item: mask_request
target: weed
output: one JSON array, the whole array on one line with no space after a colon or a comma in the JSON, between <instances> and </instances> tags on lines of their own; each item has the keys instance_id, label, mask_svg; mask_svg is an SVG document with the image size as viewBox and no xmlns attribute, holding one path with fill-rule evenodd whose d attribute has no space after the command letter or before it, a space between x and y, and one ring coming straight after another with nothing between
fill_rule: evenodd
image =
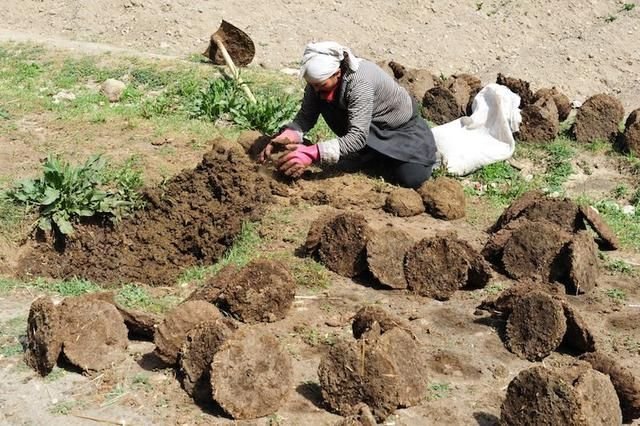
<instances>
[{"instance_id":1,"label":"weed","mask_svg":"<svg viewBox=\"0 0 640 426\"><path fill-rule=\"evenodd\" d=\"M500 283L496 283L488 286L484 288L484 293L488 294L489 295L494 295L502 292L506 288L504 284Z\"/></svg>"},{"instance_id":2,"label":"weed","mask_svg":"<svg viewBox=\"0 0 640 426\"><path fill-rule=\"evenodd\" d=\"M621 9L621 11L626 11L626 12L630 11L634 9L636 5L635 3L624 3Z\"/></svg>"},{"instance_id":3,"label":"weed","mask_svg":"<svg viewBox=\"0 0 640 426\"><path fill-rule=\"evenodd\" d=\"M312 289L325 289L329 287L330 283L330 276L326 268L321 264L310 258L298 259L296 258L297 261L292 262L292 273L297 284L297 285Z\"/></svg>"},{"instance_id":4,"label":"weed","mask_svg":"<svg viewBox=\"0 0 640 426\"><path fill-rule=\"evenodd\" d=\"M617 303L623 303L626 299L627 297L625 292L621 289L613 288L614 289L609 289L605 291L606 296L607 296L613 301Z\"/></svg>"},{"instance_id":5,"label":"weed","mask_svg":"<svg viewBox=\"0 0 640 426\"><path fill-rule=\"evenodd\" d=\"M0 323L0 357L11 357L23 353L23 348L20 342L20 336L24 334L26 327L26 323L27 321L25 317L19 316L2 323Z\"/></svg>"},{"instance_id":6,"label":"weed","mask_svg":"<svg viewBox=\"0 0 640 426\"><path fill-rule=\"evenodd\" d=\"M545 176L545 182L549 188L549 192L561 191L563 185L572 173L573 169L570 161L575 154L575 151L571 145L570 141L562 138L558 138L552 143L545 145L545 149L548 154L546 171Z\"/></svg>"},{"instance_id":7,"label":"weed","mask_svg":"<svg viewBox=\"0 0 640 426\"><path fill-rule=\"evenodd\" d=\"M246 102L239 108L231 111L234 122L241 127L254 130L257 130L266 135L275 135L279 129L293 118L298 109L298 101L287 95L280 95L274 92L256 93L256 103Z\"/></svg>"},{"instance_id":8,"label":"weed","mask_svg":"<svg viewBox=\"0 0 640 426\"><path fill-rule=\"evenodd\" d=\"M315 144L315 143L326 140L335 138L335 134L329 127L325 120L320 116L314 128L309 131L304 137Z\"/></svg>"},{"instance_id":9,"label":"weed","mask_svg":"<svg viewBox=\"0 0 640 426\"><path fill-rule=\"evenodd\" d=\"M625 214L617 203L606 199L596 202L590 202L599 212L624 245L640 250L640 211L637 210L634 215Z\"/></svg>"},{"instance_id":10,"label":"weed","mask_svg":"<svg viewBox=\"0 0 640 426\"><path fill-rule=\"evenodd\" d=\"M54 293L66 297L80 296L80 295L97 292L102 290L101 287L91 281L78 278L73 278L68 280L54 281L39 277L30 282L26 283L24 286L38 289L50 293Z\"/></svg>"},{"instance_id":11,"label":"weed","mask_svg":"<svg viewBox=\"0 0 640 426\"><path fill-rule=\"evenodd\" d=\"M74 408L78 405L78 402L73 400L69 400L67 401L61 401L54 404L50 407L48 411L52 414L57 415L67 415L71 413Z\"/></svg>"},{"instance_id":12,"label":"weed","mask_svg":"<svg viewBox=\"0 0 640 426\"><path fill-rule=\"evenodd\" d=\"M149 375L145 373L138 373L133 377L132 381L132 385L144 388L146 390L151 390L152 386L149 380Z\"/></svg>"},{"instance_id":13,"label":"weed","mask_svg":"<svg viewBox=\"0 0 640 426\"><path fill-rule=\"evenodd\" d=\"M476 11L480 11L482 8L484 4L484 2L476 2Z\"/></svg>"},{"instance_id":14,"label":"weed","mask_svg":"<svg viewBox=\"0 0 640 426\"><path fill-rule=\"evenodd\" d=\"M603 18L606 23L610 23L615 21L617 18L618 17L612 14L610 14Z\"/></svg>"},{"instance_id":15,"label":"weed","mask_svg":"<svg viewBox=\"0 0 640 426\"><path fill-rule=\"evenodd\" d=\"M57 366L54 366L53 370L44 378L45 382L49 383L54 382L66 376L67 372L66 370Z\"/></svg>"},{"instance_id":16,"label":"weed","mask_svg":"<svg viewBox=\"0 0 640 426\"><path fill-rule=\"evenodd\" d=\"M442 399L448 397L451 389L449 383L431 383L428 387L429 392L428 399L433 401L434 400Z\"/></svg>"},{"instance_id":17,"label":"weed","mask_svg":"<svg viewBox=\"0 0 640 426\"><path fill-rule=\"evenodd\" d=\"M322 333L316 329L306 326L297 328L295 332L299 335L303 342L310 346L314 347L325 346L332 346L336 343L337 339L337 335L330 333Z\"/></svg>"},{"instance_id":18,"label":"weed","mask_svg":"<svg viewBox=\"0 0 640 426\"><path fill-rule=\"evenodd\" d=\"M11 116L9 112L2 107L0 107L0 119L7 120L11 118Z\"/></svg>"},{"instance_id":19,"label":"weed","mask_svg":"<svg viewBox=\"0 0 640 426\"><path fill-rule=\"evenodd\" d=\"M481 186L480 189L470 189L474 195L486 195L494 202L500 205L506 205L530 189L531 183L524 180L518 171L506 162L502 161L491 164L484 167L477 171L472 175L472 179L479 181Z\"/></svg>"},{"instance_id":20,"label":"weed","mask_svg":"<svg viewBox=\"0 0 640 426\"><path fill-rule=\"evenodd\" d=\"M26 207L15 204L5 192L0 192L0 236L11 240L16 234L16 229L23 221L26 215Z\"/></svg>"},{"instance_id":21,"label":"weed","mask_svg":"<svg viewBox=\"0 0 640 426\"><path fill-rule=\"evenodd\" d=\"M117 383L105 396L105 401L100 406L103 407L109 406L114 404L123 397L128 394L126 387L120 383Z\"/></svg>"},{"instance_id":22,"label":"weed","mask_svg":"<svg viewBox=\"0 0 640 426\"><path fill-rule=\"evenodd\" d=\"M225 114L230 114L243 108L243 101L242 94L239 86L235 80L228 78L221 77L211 81L209 85L206 89L201 89L199 95L195 97L190 108L190 113L193 118L205 118L214 122L221 118Z\"/></svg>"},{"instance_id":23,"label":"weed","mask_svg":"<svg viewBox=\"0 0 640 426\"><path fill-rule=\"evenodd\" d=\"M612 191L612 196L616 199L618 200L623 199L628 197L630 193L630 190L628 186L624 184L618 184Z\"/></svg>"},{"instance_id":24,"label":"weed","mask_svg":"<svg viewBox=\"0 0 640 426\"><path fill-rule=\"evenodd\" d=\"M283 423L285 419L279 415L277 414L271 414L267 419L267 426L279 426L284 424L286 423Z\"/></svg>"},{"instance_id":25,"label":"weed","mask_svg":"<svg viewBox=\"0 0 640 426\"><path fill-rule=\"evenodd\" d=\"M635 276L635 272L634 267L621 259L614 259L607 256L601 254L601 258L604 262L604 266L606 270L619 274L631 276Z\"/></svg>"},{"instance_id":26,"label":"weed","mask_svg":"<svg viewBox=\"0 0 640 426\"><path fill-rule=\"evenodd\" d=\"M177 300L172 297L155 298L144 288L133 284L125 284L119 291L116 296L116 301L124 307L132 309L137 309L149 312L159 313L163 313L167 311L177 304Z\"/></svg>"},{"instance_id":27,"label":"weed","mask_svg":"<svg viewBox=\"0 0 640 426\"><path fill-rule=\"evenodd\" d=\"M23 348L21 344L19 343L14 343L16 344L6 345L1 345L0 348L0 356L5 357L12 357L23 353Z\"/></svg>"}]
</instances>

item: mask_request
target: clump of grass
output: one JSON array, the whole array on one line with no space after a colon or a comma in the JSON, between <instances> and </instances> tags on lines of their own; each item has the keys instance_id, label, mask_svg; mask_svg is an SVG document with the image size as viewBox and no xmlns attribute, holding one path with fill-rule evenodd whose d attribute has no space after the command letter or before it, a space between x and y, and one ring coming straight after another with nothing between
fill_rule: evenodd
<instances>
[{"instance_id":1,"label":"clump of grass","mask_svg":"<svg viewBox=\"0 0 640 426\"><path fill-rule=\"evenodd\" d=\"M29 288L33 288L50 293L56 294L65 297L72 297L97 292L103 290L99 285L91 281L79 278L74 278L67 280L50 280L40 277L21 285L24 287Z\"/></svg>"},{"instance_id":2,"label":"clump of grass","mask_svg":"<svg viewBox=\"0 0 640 426\"><path fill-rule=\"evenodd\" d=\"M449 396L451 389L450 384L446 383L430 383L428 389L429 393L428 398L430 400L436 400L446 398Z\"/></svg>"},{"instance_id":3,"label":"clump of grass","mask_svg":"<svg viewBox=\"0 0 640 426\"><path fill-rule=\"evenodd\" d=\"M314 347L325 346L332 346L336 343L337 339L337 335L330 333L323 333L316 329L308 326L302 326L304 327L299 327L295 330L297 335L301 338L303 342L310 346Z\"/></svg>"},{"instance_id":4,"label":"clump of grass","mask_svg":"<svg viewBox=\"0 0 640 426\"><path fill-rule=\"evenodd\" d=\"M533 187L533 183L525 180L517 170L505 161L501 161L486 166L475 172L471 177L480 183L481 189L469 188L473 195L484 195L497 204L502 206L507 205L515 199Z\"/></svg>"},{"instance_id":5,"label":"clump of grass","mask_svg":"<svg viewBox=\"0 0 640 426\"><path fill-rule=\"evenodd\" d=\"M117 303L127 308L140 310L148 312L159 313L163 313L168 311L178 303L178 299L174 297L164 297L160 298L152 296L146 288L132 284L125 284L118 292L116 296Z\"/></svg>"},{"instance_id":6,"label":"clump of grass","mask_svg":"<svg viewBox=\"0 0 640 426\"><path fill-rule=\"evenodd\" d=\"M604 262L604 268L609 271L615 273L631 276L635 276L636 272L633 266L623 260L619 259L613 259L607 256L601 255L601 258Z\"/></svg>"},{"instance_id":7,"label":"clump of grass","mask_svg":"<svg viewBox=\"0 0 640 426\"><path fill-rule=\"evenodd\" d=\"M607 199L596 202L589 203L594 206L600 213L611 228L620 239L623 245L640 250L640 210L636 210L635 214L628 214L624 213L618 204Z\"/></svg>"},{"instance_id":8,"label":"clump of grass","mask_svg":"<svg viewBox=\"0 0 640 426\"><path fill-rule=\"evenodd\" d=\"M606 296L610 298L613 301L617 303L623 303L627 298L626 294L623 289L612 288L614 289L609 289L605 291Z\"/></svg>"},{"instance_id":9,"label":"clump of grass","mask_svg":"<svg viewBox=\"0 0 640 426\"><path fill-rule=\"evenodd\" d=\"M546 170L544 179L547 186L548 186L549 192L562 191L563 184L567 181L568 178L573 172L571 160L576 153L569 140L558 138L557 140L544 146L548 154Z\"/></svg>"}]
</instances>

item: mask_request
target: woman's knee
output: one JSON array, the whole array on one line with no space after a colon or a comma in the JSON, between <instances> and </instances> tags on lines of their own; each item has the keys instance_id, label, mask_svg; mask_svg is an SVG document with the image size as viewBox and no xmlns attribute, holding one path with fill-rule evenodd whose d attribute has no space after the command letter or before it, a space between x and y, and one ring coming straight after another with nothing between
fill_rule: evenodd
<instances>
[{"instance_id":1,"label":"woman's knee","mask_svg":"<svg viewBox=\"0 0 640 426\"><path fill-rule=\"evenodd\" d=\"M421 164L403 163L398 165L395 171L395 176L398 184L404 187L415 189L419 188L423 183L431 177L432 171L432 166L426 166Z\"/></svg>"}]
</instances>

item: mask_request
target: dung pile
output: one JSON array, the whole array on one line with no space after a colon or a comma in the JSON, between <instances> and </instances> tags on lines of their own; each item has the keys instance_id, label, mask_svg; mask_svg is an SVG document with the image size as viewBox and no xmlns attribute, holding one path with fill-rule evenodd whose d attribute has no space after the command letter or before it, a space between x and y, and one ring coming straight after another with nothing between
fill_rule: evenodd
<instances>
[{"instance_id":1,"label":"dung pile","mask_svg":"<svg viewBox=\"0 0 640 426\"><path fill-rule=\"evenodd\" d=\"M600 237L601 248L617 247L617 239L595 211L587 207L580 207L568 199L548 198L538 192L534 191L525 194L510 205L503 213L492 228L492 233L482 252L484 257L502 270L508 276L517 280L523 279L544 282L558 281L564 283L569 293L589 292L596 284L598 273L598 253L596 244L590 234L586 229L587 225L591 226Z\"/></svg>"},{"instance_id":2,"label":"dung pile","mask_svg":"<svg viewBox=\"0 0 640 426\"><path fill-rule=\"evenodd\" d=\"M618 127L624 116L624 108L619 100L609 95L603 94L598 94L588 98L579 109L574 123L571 130L576 140L581 143L590 143L598 140L604 141L615 142L619 129Z\"/></svg>"},{"instance_id":3,"label":"dung pile","mask_svg":"<svg viewBox=\"0 0 640 426\"><path fill-rule=\"evenodd\" d=\"M535 425L553 425L592 426L619 425L622 421L620 404L613 385L609 377L593 369L586 362L576 362L570 365L553 368L537 366L521 371L508 386L506 396L501 408L501 424L510 426Z\"/></svg>"},{"instance_id":4,"label":"dung pile","mask_svg":"<svg viewBox=\"0 0 640 426\"><path fill-rule=\"evenodd\" d=\"M378 421L383 421L398 408L409 407L418 403L424 399L427 389L426 367L420 346L411 333L401 325L404 321L385 311L371 311L365 308L359 311L354 322L354 331L358 330L359 339L355 340L343 340L334 345L322 359L318 369L318 373L323 398L332 409L344 416L357 416L362 410L364 404ZM381 317L376 319L381 312Z\"/></svg>"},{"instance_id":5,"label":"dung pile","mask_svg":"<svg viewBox=\"0 0 640 426\"><path fill-rule=\"evenodd\" d=\"M404 260L407 250L413 245L413 241L408 233L396 228L385 228L373 234L368 241L366 247L368 269L372 274L381 284L394 289L403 289L407 287L407 283L404 270Z\"/></svg>"},{"instance_id":6,"label":"dung pile","mask_svg":"<svg viewBox=\"0 0 640 426\"><path fill-rule=\"evenodd\" d=\"M417 191L422 197L426 212L439 219L448 220L460 219L466 215L466 204L464 190L460 182L452 178L442 176L436 178L427 180Z\"/></svg>"},{"instance_id":7,"label":"dung pile","mask_svg":"<svg viewBox=\"0 0 640 426\"><path fill-rule=\"evenodd\" d=\"M406 217L415 216L425 212L425 207L422 198L419 193L412 189L406 188L400 188L391 192L386 199L384 209L388 212L399 217Z\"/></svg>"},{"instance_id":8,"label":"dung pile","mask_svg":"<svg viewBox=\"0 0 640 426\"><path fill-rule=\"evenodd\" d=\"M635 110L630 114L625 123L625 130L622 139L622 149L626 152L630 152L637 156L640 156L640 108Z\"/></svg>"},{"instance_id":9,"label":"dung pile","mask_svg":"<svg viewBox=\"0 0 640 426\"><path fill-rule=\"evenodd\" d=\"M443 81L439 81L436 86L426 91L422 99L423 113L423 117L437 125L441 125L459 118L466 115L468 111L470 103L477 92L477 81L465 75L457 77L453 76Z\"/></svg>"},{"instance_id":10,"label":"dung pile","mask_svg":"<svg viewBox=\"0 0 640 426\"><path fill-rule=\"evenodd\" d=\"M172 285L184 267L211 264L218 260L240 232L243 221L258 217L270 197L267 182L256 171L256 167L239 148L230 142L217 141L212 150L205 154L201 163L194 170L185 170L161 187L150 189L145 194L146 208L113 227L93 225L79 226L75 233L59 251L43 243L21 260L21 270L25 273L63 278L75 275L98 282L141 282L153 285Z\"/></svg>"}]
</instances>

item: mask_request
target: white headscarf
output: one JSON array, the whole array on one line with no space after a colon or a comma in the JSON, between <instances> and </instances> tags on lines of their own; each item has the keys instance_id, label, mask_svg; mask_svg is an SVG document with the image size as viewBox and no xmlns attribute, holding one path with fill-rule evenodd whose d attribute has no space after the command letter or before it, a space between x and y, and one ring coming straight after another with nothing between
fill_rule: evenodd
<instances>
[{"instance_id":1,"label":"white headscarf","mask_svg":"<svg viewBox=\"0 0 640 426\"><path fill-rule=\"evenodd\" d=\"M325 41L326 42L308 43L305 49L299 74L303 78L310 83L319 83L324 81L331 77L340 67L341 62L346 59L345 63L348 68L353 71L357 70L361 60L353 55L349 48L343 46L335 42Z\"/></svg>"}]
</instances>

